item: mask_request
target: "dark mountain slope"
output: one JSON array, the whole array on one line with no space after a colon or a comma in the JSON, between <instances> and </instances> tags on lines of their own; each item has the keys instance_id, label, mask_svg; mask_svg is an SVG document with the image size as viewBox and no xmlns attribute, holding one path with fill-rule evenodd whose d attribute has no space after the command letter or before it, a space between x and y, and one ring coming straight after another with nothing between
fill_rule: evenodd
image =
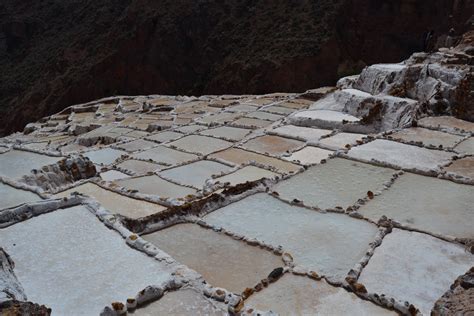
<instances>
[{"instance_id":1,"label":"dark mountain slope","mask_svg":"<svg viewBox=\"0 0 474 316\"><path fill-rule=\"evenodd\" d=\"M365 64L400 61L421 48L423 33L432 28L441 33L454 26L461 33L465 22L472 13L474 4L472 0L399 0L395 1L365 0L293 0L287 1L259 0L134 0L3 0L0 6L0 134L20 129L28 122L58 111L66 106L116 94L184 94L261 93L279 91L301 91L323 85L333 84L340 76L358 72Z\"/></svg>"}]
</instances>

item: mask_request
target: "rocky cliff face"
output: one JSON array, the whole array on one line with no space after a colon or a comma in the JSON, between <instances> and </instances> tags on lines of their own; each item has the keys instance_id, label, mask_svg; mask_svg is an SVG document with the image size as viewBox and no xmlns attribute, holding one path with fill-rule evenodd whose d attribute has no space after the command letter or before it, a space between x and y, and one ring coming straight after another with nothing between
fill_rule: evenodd
<instances>
[{"instance_id":1,"label":"rocky cliff face","mask_svg":"<svg viewBox=\"0 0 474 316\"><path fill-rule=\"evenodd\" d=\"M69 105L83 102L114 94L183 94L262 93L274 91L303 91L317 86L333 84L342 76L359 72L365 65L380 62L397 62L421 49L423 34L432 28L439 34L454 26L458 32L462 31L474 5L471 0L401 0L388 3L374 0L349 0L327 1L294 0L285 2L265 1L181 1L121 0L83 1L73 0L25 1L5 0L0 7L0 134L22 129L26 123L56 112Z\"/></svg>"}]
</instances>

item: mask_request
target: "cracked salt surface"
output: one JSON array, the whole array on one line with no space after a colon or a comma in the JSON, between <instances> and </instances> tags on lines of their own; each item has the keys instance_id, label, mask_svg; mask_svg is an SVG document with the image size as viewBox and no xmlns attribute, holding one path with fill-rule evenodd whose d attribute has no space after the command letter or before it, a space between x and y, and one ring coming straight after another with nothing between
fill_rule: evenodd
<instances>
[{"instance_id":1,"label":"cracked salt surface","mask_svg":"<svg viewBox=\"0 0 474 316\"><path fill-rule=\"evenodd\" d=\"M347 153L348 157L368 162L375 161L412 171L417 171L429 174L437 171L441 167L451 162L452 158L455 154L448 152L427 149L387 140L378 139L371 142L360 146L354 147Z\"/></svg>"},{"instance_id":2,"label":"cracked salt surface","mask_svg":"<svg viewBox=\"0 0 474 316\"><path fill-rule=\"evenodd\" d=\"M29 191L14 188L14 187L4 184L0 182L0 210L3 209L9 208L25 203L33 202L43 200L37 195Z\"/></svg>"},{"instance_id":3,"label":"cracked salt surface","mask_svg":"<svg viewBox=\"0 0 474 316\"><path fill-rule=\"evenodd\" d=\"M259 292L254 294L244 302L246 305L251 306L259 310L270 310L281 315L397 315L397 313L379 307L370 302L362 300L353 294L348 292L344 289L331 286L324 281L316 281L306 277L286 274L280 279Z\"/></svg>"},{"instance_id":4,"label":"cracked salt surface","mask_svg":"<svg viewBox=\"0 0 474 316\"><path fill-rule=\"evenodd\" d=\"M342 214L328 213L324 214L303 208L289 205L266 194L256 194L217 210L204 217L205 221L215 226L222 227L235 233L253 238L275 246L280 245L294 257L296 263L305 267L326 275L340 279L344 278L351 268L363 257L369 246L374 240L378 230L376 226L364 221L357 220Z\"/></svg>"},{"instance_id":5,"label":"cracked salt surface","mask_svg":"<svg viewBox=\"0 0 474 316\"><path fill-rule=\"evenodd\" d=\"M464 248L458 245L446 242L428 235L396 229L383 239L382 245L378 247L359 278L359 282L365 285L369 293L384 294L389 297L404 301L408 301L420 309L422 314L429 315L435 302L450 286L457 276L465 273L472 265L474 261L474 256L466 252Z\"/></svg>"},{"instance_id":6,"label":"cracked salt surface","mask_svg":"<svg viewBox=\"0 0 474 316\"><path fill-rule=\"evenodd\" d=\"M383 214L406 226L440 234L462 238L474 238L474 199L473 186L454 183L450 181L408 173L404 173L397 179L390 189L361 207L359 213L377 222Z\"/></svg>"},{"instance_id":7,"label":"cracked salt surface","mask_svg":"<svg viewBox=\"0 0 474 316\"><path fill-rule=\"evenodd\" d=\"M230 237L199 226L195 224L179 224L141 237L150 242L169 254L175 259L200 273L208 283L214 286L221 287L239 294L248 287L253 287L262 279L266 278L268 274L276 268L284 265L281 257L274 255L270 252L234 239Z\"/></svg>"},{"instance_id":8,"label":"cracked salt surface","mask_svg":"<svg viewBox=\"0 0 474 316\"><path fill-rule=\"evenodd\" d=\"M222 303L218 303L209 299L205 298L202 294L195 290L189 288L166 293L163 297L156 302L151 303L142 308L138 309L134 312L129 313L130 315L143 316L154 316L158 315L177 316L189 315L202 316L223 316L228 314Z\"/></svg>"},{"instance_id":9,"label":"cracked salt surface","mask_svg":"<svg viewBox=\"0 0 474 316\"><path fill-rule=\"evenodd\" d=\"M2 245L15 262L15 272L27 294L29 300L42 303L52 308L54 315L96 315L112 301L123 301L131 295L151 284L159 284L169 279L171 271L165 265L144 254L130 248L119 234L105 227L89 210L82 206L78 206L42 215L0 230L0 238Z\"/></svg>"},{"instance_id":10,"label":"cracked salt surface","mask_svg":"<svg viewBox=\"0 0 474 316\"><path fill-rule=\"evenodd\" d=\"M15 150L9 150L11 151L1 154L0 155L0 176L6 176L12 178L17 178L23 175L29 174L32 169L39 169L44 166L54 164L64 158L60 157L53 157L25 151Z\"/></svg>"},{"instance_id":11,"label":"cracked salt surface","mask_svg":"<svg viewBox=\"0 0 474 316\"><path fill-rule=\"evenodd\" d=\"M382 189L384 183L390 180L395 171L391 169L379 167L367 164L340 158L327 160L327 163L311 167L302 173L281 182L273 187L273 191L278 192L281 198L290 201L297 199L304 202L305 205L317 207L324 209L339 207L346 208L356 203L358 199L366 197L369 191L375 192Z\"/></svg>"},{"instance_id":12,"label":"cracked salt surface","mask_svg":"<svg viewBox=\"0 0 474 316\"><path fill-rule=\"evenodd\" d=\"M57 197L68 197L71 193L76 192L89 196L97 200L101 205L112 213L116 213L131 218L137 218L146 216L163 211L167 208L157 204L127 197L117 193L104 189L97 185L92 183L87 183L59 193L54 196Z\"/></svg>"}]
</instances>

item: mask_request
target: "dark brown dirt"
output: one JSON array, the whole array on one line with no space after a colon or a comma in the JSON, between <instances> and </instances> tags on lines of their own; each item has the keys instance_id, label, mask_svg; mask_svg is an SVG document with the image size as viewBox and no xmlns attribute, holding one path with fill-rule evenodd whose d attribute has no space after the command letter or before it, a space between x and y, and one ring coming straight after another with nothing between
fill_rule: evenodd
<instances>
[{"instance_id":1,"label":"dark brown dirt","mask_svg":"<svg viewBox=\"0 0 474 316\"><path fill-rule=\"evenodd\" d=\"M296 92L334 83L341 76L356 73L366 64L400 61L421 48L423 33L433 28L440 34L453 26L461 33L474 5L472 0L403 0L391 1L369 0L293 0L285 1L263 0L203 0L199 1L165 0L3 0L0 4L0 135L22 129L26 123L56 112L67 106L117 94L129 95L144 94L185 94L192 95L233 93L238 94L283 91Z\"/></svg>"}]
</instances>

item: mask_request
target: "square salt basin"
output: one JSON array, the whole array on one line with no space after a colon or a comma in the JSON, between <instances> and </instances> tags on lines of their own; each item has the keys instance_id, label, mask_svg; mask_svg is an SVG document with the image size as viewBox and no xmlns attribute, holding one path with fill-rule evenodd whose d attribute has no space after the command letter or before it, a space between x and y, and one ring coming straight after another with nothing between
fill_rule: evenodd
<instances>
[{"instance_id":1,"label":"square salt basin","mask_svg":"<svg viewBox=\"0 0 474 316\"><path fill-rule=\"evenodd\" d=\"M208 157L215 159L221 159L227 162L237 165L250 164L248 163L255 162L267 166L275 168L278 172L287 174L288 173L293 173L299 171L301 167L297 165L282 160L252 152L237 148L231 148L211 155Z\"/></svg>"},{"instance_id":2,"label":"square salt basin","mask_svg":"<svg viewBox=\"0 0 474 316\"><path fill-rule=\"evenodd\" d=\"M294 112L296 110L294 109L288 108L275 105L276 106L271 106L260 109L263 111L276 114L285 115L285 116L290 114Z\"/></svg>"},{"instance_id":3,"label":"square salt basin","mask_svg":"<svg viewBox=\"0 0 474 316\"><path fill-rule=\"evenodd\" d=\"M175 129L175 131L176 131L187 134L191 133L195 133L203 130L207 128L206 126L198 125L189 125L181 127Z\"/></svg>"},{"instance_id":4,"label":"square salt basin","mask_svg":"<svg viewBox=\"0 0 474 316\"><path fill-rule=\"evenodd\" d=\"M350 122L356 122L360 121L360 119L351 115L344 113L336 111L326 110L309 110L300 112L294 114L294 118L298 118L316 120L322 121L333 122L337 122L342 123L343 121Z\"/></svg>"},{"instance_id":5,"label":"square salt basin","mask_svg":"<svg viewBox=\"0 0 474 316\"><path fill-rule=\"evenodd\" d=\"M280 174L273 172L260 168L253 166L247 166L245 167L225 176L221 177L215 179L215 182L225 183L229 183L229 185L234 186L243 183L259 180L263 178L272 179L281 176Z\"/></svg>"},{"instance_id":6,"label":"square salt basin","mask_svg":"<svg viewBox=\"0 0 474 316\"><path fill-rule=\"evenodd\" d=\"M231 124L232 126L248 128L254 129L263 128L272 124L274 123L271 121L244 117L239 119L232 122Z\"/></svg>"},{"instance_id":7,"label":"square salt basin","mask_svg":"<svg viewBox=\"0 0 474 316\"><path fill-rule=\"evenodd\" d=\"M358 200L367 196L368 191L375 192L382 189L385 182L389 181L395 172L394 170L357 162L340 158L336 158L327 160L327 163L311 167L305 171L279 183L273 189L284 199L290 201L297 199L304 202L305 205L326 209L338 207L346 208L355 204Z\"/></svg>"},{"instance_id":8,"label":"square salt basin","mask_svg":"<svg viewBox=\"0 0 474 316\"><path fill-rule=\"evenodd\" d=\"M151 148L157 146L157 144L153 142L140 139L139 139L126 143L117 145L116 147L120 149L122 149L128 152L134 152L139 150L143 150Z\"/></svg>"},{"instance_id":9,"label":"square salt basin","mask_svg":"<svg viewBox=\"0 0 474 316\"><path fill-rule=\"evenodd\" d=\"M38 201L42 201L42 198L36 194L32 192L15 188L6 184L0 183L0 210L17 206L26 203Z\"/></svg>"},{"instance_id":10,"label":"square salt basin","mask_svg":"<svg viewBox=\"0 0 474 316\"><path fill-rule=\"evenodd\" d=\"M230 112L252 112L257 110L258 108L258 107L246 104L239 104L239 105L228 107L226 110Z\"/></svg>"},{"instance_id":11,"label":"square salt basin","mask_svg":"<svg viewBox=\"0 0 474 316\"><path fill-rule=\"evenodd\" d=\"M131 155L132 158L140 159L145 160L149 160L150 162L154 162L166 164L171 166L188 162L194 160L198 158L198 156L193 154L187 153L160 145L142 152Z\"/></svg>"},{"instance_id":12,"label":"square salt basin","mask_svg":"<svg viewBox=\"0 0 474 316\"><path fill-rule=\"evenodd\" d=\"M463 141L458 145L455 147L455 151L461 153L472 155L474 155L474 137L471 137Z\"/></svg>"},{"instance_id":13,"label":"square salt basin","mask_svg":"<svg viewBox=\"0 0 474 316\"><path fill-rule=\"evenodd\" d=\"M322 136L330 135L333 131L314 128L302 127L291 125L285 125L287 126L282 126L270 131L272 133L274 133L280 136L284 136L292 138L299 139L305 141L317 142Z\"/></svg>"},{"instance_id":14,"label":"square salt basin","mask_svg":"<svg viewBox=\"0 0 474 316\"><path fill-rule=\"evenodd\" d=\"M471 179L469 180L474 181L474 157L467 157L455 161L450 165L448 167L444 168L448 176L456 178Z\"/></svg>"},{"instance_id":15,"label":"square salt basin","mask_svg":"<svg viewBox=\"0 0 474 316\"><path fill-rule=\"evenodd\" d=\"M222 126L224 127L220 127L202 131L200 134L208 136L216 137L217 138L221 138L232 141L239 141L249 134L252 130L226 126Z\"/></svg>"},{"instance_id":16,"label":"square salt basin","mask_svg":"<svg viewBox=\"0 0 474 316\"><path fill-rule=\"evenodd\" d=\"M124 161L117 165L118 168L125 170L128 172L131 172L136 175L142 175L146 174L150 172L154 172L159 170L164 166L161 166L157 164L145 161L131 159L129 160Z\"/></svg>"},{"instance_id":17,"label":"square salt basin","mask_svg":"<svg viewBox=\"0 0 474 316\"><path fill-rule=\"evenodd\" d=\"M194 162L186 165L170 169L160 172L160 174L165 178L172 180L173 182L192 186L197 189L202 189L207 179L212 179L212 175L218 175L229 172L232 168L226 165L217 162L205 160Z\"/></svg>"},{"instance_id":18,"label":"square salt basin","mask_svg":"<svg viewBox=\"0 0 474 316\"><path fill-rule=\"evenodd\" d=\"M44 166L54 164L64 158L62 157L54 157L25 151L15 150L11 150L5 153L0 154L0 176L6 176L12 178L18 178L24 175L29 174L31 170L35 169L39 169Z\"/></svg>"},{"instance_id":19,"label":"square salt basin","mask_svg":"<svg viewBox=\"0 0 474 316\"><path fill-rule=\"evenodd\" d=\"M473 186L460 184L445 180L408 173L405 173L397 179L390 189L361 207L359 211L362 215L375 221L379 220L381 216L385 215L406 226L431 232L461 238L474 238L474 194Z\"/></svg>"},{"instance_id":20,"label":"square salt basin","mask_svg":"<svg viewBox=\"0 0 474 316\"><path fill-rule=\"evenodd\" d=\"M432 128L437 129L446 129L463 130L467 132L474 132L474 123L458 119L451 116L442 116L438 117L425 117L418 121L418 125L422 127Z\"/></svg>"},{"instance_id":21,"label":"square salt basin","mask_svg":"<svg viewBox=\"0 0 474 316\"><path fill-rule=\"evenodd\" d=\"M105 181L112 181L127 178L130 176L122 172L115 170L108 170L110 171L102 172L100 173L100 177Z\"/></svg>"},{"instance_id":22,"label":"square salt basin","mask_svg":"<svg viewBox=\"0 0 474 316\"><path fill-rule=\"evenodd\" d=\"M361 141L363 138L367 136L368 135L349 133L339 133L335 135L327 138L322 139L317 143L322 147L327 148L332 150L336 150L346 148L347 145L356 145L357 141Z\"/></svg>"},{"instance_id":23,"label":"square salt basin","mask_svg":"<svg viewBox=\"0 0 474 316\"><path fill-rule=\"evenodd\" d=\"M160 143L164 143L178 139L184 136L184 134L179 133L171 131L166 131L151 135L146 137L147 140L151 140Z\"/></svg>"},{"instance_id":24,"label":"square salt basin","mask_svg":"<svg viewBox=\"0 0 474 316\"><path fill-rule=\"evenodd\" d=\"M366 162L376 161L390 166L410 171L415 171L427 174L433 174L443 166L448 164L452 161L453 153L437 150L432 150L386 140L378 139L369 143L360 146L354 147L349 151L347 155L352 158Z\"/></svg>"},{"instance_id":25,"label":"square salt basin","mask_svg":"<svg viewBox=\"0 0 474 316\"><path fill-rule=\"evenodd\" d=\"M334 278L343 279L349 271L365 254L369 247L369 243L373 242L378 230L376 226L365 221L358 220L342 214L330 213L324 214L304 208L289 205L264 193L256 194L217 210L205 216L204 221L211 224L250 238L255 238L260 241L276 246L280 245L292 255L297 264Z\"/></svg>"},{"instance_id":26,"label":"square salt basin","mask_svg":"<svg viewBox=\"0 0 474 316\"><path fill-rule=\"evenodd\" d=\"M197 191L194 189L178 185L165 180L155 175L151 175L153 176L148 176L132 178L125 179L116 181L116 183L130 190L137 190L139 193L149 195L155 195L164 198L170 198L177 199L184 198L189 195L195 195Z\"/></svg>"},{"instance_id":27,"label":"square salt basin","mask_svg":"<svg viewBox=\"0 0 474 316\"><path fill-rule=\"evenodd\" d=\"M355 295L339 287L334 287L323 281L316 281L304 276L298 276L287 273L276 282L271 284L266 288L259 292L255 293L245 301L245 305L263 311L272 311L281 315L391 315L395 316L397 313L382 308L368 301L361 299Z\"/></svg>"},{"instance_id":28,"label":"square salt basin","mask_svg":"<svg viewBox=\"0 0 474 316\"><path fill-rule=\"evenodd\" d=\"M158 315L175 316L193 315L194 316L223 316L228 315L226 305L207 298L197 291L190 288L186 288L175 291L168 292L162 297L158 301L152 302L144 306L137 309L129 315L140 316L154 316Z\"/></svg>"},{"instance_id":29,"label":"square salt basin","mask_svg":"<svg viewBox=\"0 0 474 316\"><path fill-rule=\"evenodd\" d=\"M15 263L15 272L30 301L42 303L51 308L56 315L97 315L113 301L124 301L129 297L151 284L159 284L171 278L171 269L150 257L129 247L119 233L109 229L84 206L77 206L48 213L0 230L0 239L5 250Z\"/></svg>"},{"instance_id":30,"label":"square salt basin","mask_svg":"<svg viewBox=\"0 0 474 316\"><path fill-rule=\"evenodd\" d=\"M303 146L304 142L296 140L270 135L265 135L250 140L241 146L246 149L261 153L265 153L277 156L280 155L291 152Z\"/></svg>"},{"instance_id":31,"label":"square salt basin","mask_svg":"<svg viewBox=\"0 0 474 316\"><path fill-rule=\"evenodd\" d=\"M107 165L112 164L112 163L123 155L128 155L128 153L124 151L110 148L106 148L102 149L99 149L99 150L82 153L82 155L90 159L94 164L103 165Z\"/></svg>"},{"instance_id":32,"label":"square salt basin","mask_svg":"<svg viewBox=\"0 0 474 316\"><path fill-rule=\"evenodd\" d=\"M299 163L306 165L319 164L323 159L327 159L333 152L331 151L315 147L308 146L286 157L282 157L283 159L294 162Z\"/></svg>"},{"instance_id":33,"label":"square salt basin","mask_svg":"<svg viewBox=\"0 0 474 316\"><path fill-rule=\"evenodd\" d=\"M270 121L276 121L281 119L285 117L284 115L280 115L266 112L260 111L256 111L247 114L246 117L253 118Z\"/></svg>"},{"instance_id":34,"label":"square salt basin","mask_svg":"<svg viewBox=\"0 0 474 316\"><path fill-rule=\"evenodd\" d=\"M89 196L95 199L106 209L113 213L122 215L131 218L138 218L161 212L166 209L166 207L153 203L128 197L105 189L93 183L87 183L56 194L55 197L61 198L70 196L71 193L76 192Z\"/></svg>"},{"instance_id":35,"label":"square salt basin","mask_svg":"<svg viewBox=\"0 0 474 316\"><path fill-rule=\"evenodd\" d=\"M237 113L226 112L223 112L206 116L205 116L197 120L200 124L201 123L208 125L226 124L240 117L243 114Z\"/></svg>"},{"instance_id":36,"label":"square salt basin","mask_svg":"<svg viewBox=\"0 0 474 316\"><path fill-rule=\"evenodd\" d=\"M206 229L194 224L179 224L142 237L170 255L175 259L200 273L208 283L214 286L221 287L239 294L248 287L252 287L265 278L273 269L285 265L280 257L258 247L248 245L244 242L236 240L231 237Z\"/></svg>"},{"instance_id":37,"label":"square salt basin","mask_svg":"<svg viewBox=\"0 0 474 316\"><path fill-rule=\"evenodd\" d=\"M387 296L403 301L407 301L418 307L423 315L429 315L434 304L449 288L456 278L469 270L474 260L474 256L466 252L464 248L456 244L446 242L429 235L406 231L393 228L393 232L385 236L381 245L375 249L374 254L360 276L359 282L365 285L369 293L385 294Z\"/></svg>"},{"instance_id":38,"label":"square salt basin","mask_svg":"<svg viewBox=\"0 0 474 316\"><path fill-rule=\"evenodd\" d=\"M182 150L192 153L197 153L203 155L207 155L214 152L227 148L233 145L233 143L223 140L211 137L196 135L190 135L168 144L170 146L174 146Z\"/></svg>"},{"instance_id":39,"label":"square salt basin","mask_svg":"<svg viewBox=\"0 0 474 316\"><path fill-rule=\"evenodd\" d=\"M431 146L447 148L452 148L459 142L464 138L461 136L451 134L433 130L422 128L408 128L394 133L388 136L396 140L400 140L406 142L420 142L426 146Z\"/></svg>"}]
</instances>

